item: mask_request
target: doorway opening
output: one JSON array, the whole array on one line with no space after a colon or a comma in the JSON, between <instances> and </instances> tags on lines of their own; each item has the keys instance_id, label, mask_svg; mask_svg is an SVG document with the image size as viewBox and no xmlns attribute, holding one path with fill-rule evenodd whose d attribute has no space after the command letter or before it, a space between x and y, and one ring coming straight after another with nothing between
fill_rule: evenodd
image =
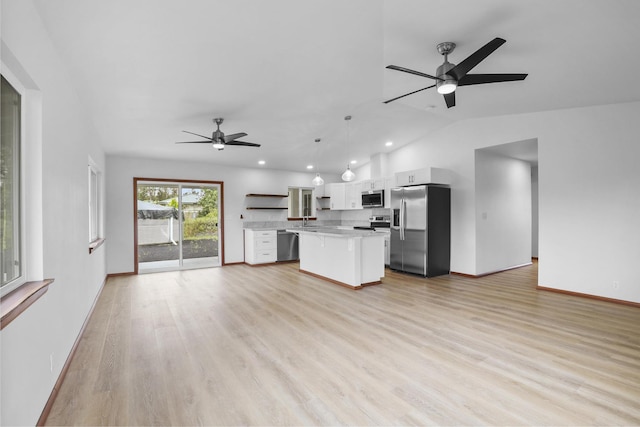
<instances>
[{"instance_id":1,"label":"doorway opening","mask_svg":"<svg viewBox=\"0 0 640 427\"><path fill-rule=\"evenodd\" d=\"M200 268L216 267L223 264L222 212L223 208L223 183L210 181L192 181L157 179L134 178L135 198L135 261L136 273L143 273Z\"/></svg>"},{"instance_id":2,"label":"doorway opening","mask_svg":"<svg viewBox=\"0 0 640 427\"><path fill-rule=\"evenodd\" d=\"M475 151L476 239L476 274L487 274L531 263L532 259L538 259L538 138L530 139L482 148Z\"/></svg>"}]
</instances>

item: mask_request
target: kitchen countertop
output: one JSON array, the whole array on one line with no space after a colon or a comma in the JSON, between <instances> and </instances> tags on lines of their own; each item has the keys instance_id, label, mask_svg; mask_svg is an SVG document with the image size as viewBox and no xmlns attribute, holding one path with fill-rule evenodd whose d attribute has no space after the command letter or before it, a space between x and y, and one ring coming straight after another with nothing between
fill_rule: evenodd
<instances>
[{"instance_id":1,"label":"kitchen countertop","mask_svg":"<svg viewBox=\"0 0 640 427\"><path fill-rule=\"evenodd\" d=\"M244 229L247 229L255 231L274 231L282 229L283 228L271 227L244 227Z\"/></svg>"},{"instance_id":2,"label":"kitchen countertop","mask_svg":"<svg viewBox=\"0 0 640 427\"><path fill-rule=\"evenodd\" d=\"M292 227L286 229L286 231L298 233L301 233L317 235L323 235L335 237L344 237L344 238L376 236L382 235L372 230L362 230L346 229L334 227Z\"/></svg>"}]
</instances>

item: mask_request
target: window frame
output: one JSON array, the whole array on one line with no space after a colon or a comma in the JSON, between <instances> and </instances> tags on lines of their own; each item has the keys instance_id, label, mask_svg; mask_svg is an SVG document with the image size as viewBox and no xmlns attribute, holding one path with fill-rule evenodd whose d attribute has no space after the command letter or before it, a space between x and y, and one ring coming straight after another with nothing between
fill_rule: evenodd
<instances>
[{"instance_id":1,"label":"window frame","mask_svg":"<svg viewBox=\"0 0 640 427\"><path fill-rule=\"evenodd\" d=\"M89 156L88 165L88 193L89 237L89 243L92 243L102 238L102 217L101 212L102 208L101 197L101 171Z\"/></svg>"},{"instance_id":2,"label":"window frame","mask_svg":"<svg viewBox=\"0 0 640 427\"><path fill-rule=\"evenodd\" d=\"M2 67L0 73L4 78L20 96L20 114L18 154L19 171L17 175L19 180L18 187L19 230L18 234L20 247L19 252L19 257L20 271L18 276L12 280L4 284L0 283L0 295L4 296L9 293L18 288L27 282L27 274L29 270L27 251L27 242L26 227L27 229L25 186L26 180L26 118L26 110L25 106L27 89L21 84L19 79L2 63Z\"/></svg>"}]
</instances>

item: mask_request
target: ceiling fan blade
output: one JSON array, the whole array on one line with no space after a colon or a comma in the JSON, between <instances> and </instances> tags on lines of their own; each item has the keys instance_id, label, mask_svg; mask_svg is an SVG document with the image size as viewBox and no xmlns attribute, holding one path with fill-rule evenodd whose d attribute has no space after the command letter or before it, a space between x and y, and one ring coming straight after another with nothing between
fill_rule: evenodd
<instances>
[{"instance_id":1,"label":"ceiling fan blade","mask_svg":"<svg viewBox=\"0 0 640 427\"><path fill-rule=\"evenodd\" d=\"M246 146L253 147L260 147L261 145L259 144L247 142L239 141L231 141L224 144L227 145Z\"/></svg>"},{"instance_id":2,"label":"ceiling fan blade","mask_svg":"<svg viewBox=\"0 0 640 427\"><path fill-rule=\"evenodd\" d=\"M426 87L400 96L399 96L389 100L382 102L386 104L394 101L401 98L420 92L425 90L431 88L435 87L437 85L433 85Z\"/></svg>"},{"instance_id":3,"label":"ceiling fan blade","mask_svg":"<svg viewBox=\"0 0 640 427\"><path fill-rule=\"evenodd\" d=\"M498 82L517 81L524 80L528 74L468 74L458 81L458 86L473 85Z\"/></svg>"},{"instance_id":4,"label":"ceiling fan blade","mask_svg":"<svg viewBox=\"0 0 640 427\"><path fill-rule=\"evenodd\" d=\"M177 142L174 143L178 144L197 143L205 143L210 144L213 142L210 140L206 141L193 141Z\"/></svg>"},{"instance_id":5,"label":"ceiling fan blade","mask_svg":"<svg viewBox=\"0 0 640 427\"><path fill-rule=\"evenodd\" d=\"M450 70L447 74L453 75L457 80L461 80L468 72L492 53L499 47L507 41L501 38L495 38L486 44Z\"/></svg>"},{"instance_id":6,"label":"ceiling fan blade","mask_svg":"<svg viewBox=\"0 0 640 427\"><path fill-rule=\"evenodd\" d=\"M385 68L400 71L428 78L435 80L443 80L439 78L428 74L398 66L393 65L389 65Z\"/></svg>"},{"instance_id":7,"label":"ceiling fan blade","mask_svg":"<svg viewBox=\"0 0 640 427\"><path fill-rule=\"evenodd\" d=\"M445 94L443 95L448 109L456 105L455 98L455 91L448 94Z\"/></svg>"},{"instance_id":8,"label":"ceiling fan blade","mask_svg":"<svg viewBox=\"0 0 640 427\"><path fill-rule=\"evenodd\" d=\"M241 138L248 135L246 133L242 132L243 133L238 133L229 135L225 135L224 138L225 143L228 143L236 139Z\"/></svg>"},{"instance_id":9,"label":"ceiling fan blade","mask_svg":"<svg viewBox=\"0 0 640 427\"><path fill-rule=\"evenodd\" d=\"M209 142L213 140L211 139L213 138L205 136L188 131L184 131L183 129L183 132L198 136L201 136L199 137L205 138L209 140Z\"/></svg>"}]
</instances>

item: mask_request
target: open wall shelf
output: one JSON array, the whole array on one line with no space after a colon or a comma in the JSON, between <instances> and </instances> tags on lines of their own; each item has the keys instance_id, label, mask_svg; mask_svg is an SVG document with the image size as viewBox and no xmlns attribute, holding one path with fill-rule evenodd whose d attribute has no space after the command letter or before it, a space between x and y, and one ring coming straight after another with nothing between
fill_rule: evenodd
<instances>
[{"instance_id":1,"label":"open wall shelf","mask_svg":"<svg viewBox=\"0 0 640 427\"><path fill-rule=\"evenodd\" d=\"M246 197L255 198L286 198L289 196L286 194L266 194L254 193L246 194ZM287 210L289 207L261 206L247 206L246 209L249 210Z\"/></svg>"}]
</instances>

